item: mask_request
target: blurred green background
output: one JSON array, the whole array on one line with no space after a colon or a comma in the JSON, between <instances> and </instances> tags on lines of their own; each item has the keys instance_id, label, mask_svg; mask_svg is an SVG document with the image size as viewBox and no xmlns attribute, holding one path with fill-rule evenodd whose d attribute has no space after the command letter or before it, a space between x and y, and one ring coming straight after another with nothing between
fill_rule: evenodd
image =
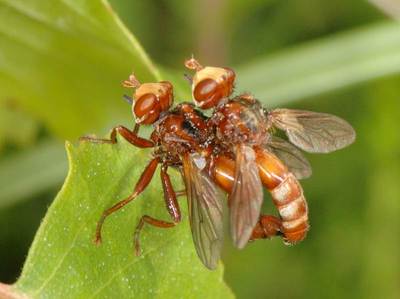
<instances>
[{"instance_id":1,"label":"blurred green background","mask_svg":"<svg viewBox=\"0 0 400 299\"><path fill-rule=\"evenodd\" d=\"M254 242L239 252L227 241L224 251L225 279L238 298L400 298L400 115L400 26L394 19L400 16L400 1L318 0L276 1L266 0L144 1L110 0L111 5L166 77L180 78L184 71L182 62L193 53L203 64L232 66L238 73L237 91L251 91L268 107L285 107L306 109L336 114L347 120L356 128L357 142L347 149L328 155L307 155L313 167L313 176L303 182L310 212L311 230L305 242L289 248L278 239ZM29 34L33 27L26 27L26 44L41 55L29 56L12 42L22 38L17 28L7 24L6 19L16 11L22 11L20 1L12 2L1 0L0 5L0 87L0 242L0 282L13 282L17 278L35 232L50 203L61 186L67 170L67 163L62 140L73 139L90 132L104 134L112 125L129 122L130 112L120 98L124 91L118 84L134 68L127 56L115 57L116 50L107 42L124 43L117 37L102 33L96 42L89 40L81 45L85 50L75 52L76 61L62 60L64 53L51 57L37 36ZM51 91L38 89L30 98L30 91L47 82L28 70L42 68L65 79L66 84L51 84ZM91 62L94 79L89 84L79 80ZM54 29L55 36L68 34L68 19L59 19L61 30ZM177 93L181 98L188 95L189 87L181 84L181 91ZM82 34L89 34L92 28L76 26ZM81 98L67 98L76 91L86 94ZM267 198L264 211L273 210ZM53 16L64 14L61 10L53 12ZM71 42L80 37L69 34ZM70 80L72 70L76 72L76 78ZM96 65L96 56L102 63ZM107 95L101 92L109 87ZM109 76L109 69L116 71Z\"/></svg>"}]
</instances>

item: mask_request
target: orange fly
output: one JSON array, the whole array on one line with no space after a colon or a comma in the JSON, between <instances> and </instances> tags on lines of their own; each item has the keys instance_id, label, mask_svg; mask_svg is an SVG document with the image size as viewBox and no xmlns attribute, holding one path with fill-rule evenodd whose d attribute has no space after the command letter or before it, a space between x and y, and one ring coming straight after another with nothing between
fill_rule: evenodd
<instances>
[{"instance_id":1,"label":"orange fly","mask_svg":"<svg viewBox=\"0 0 400 299\"><path fill-rule=\"evenodd\" d=\"M196 71L192 81L192 94L194 103L201 109L213 108L212 115L208 121L209 126L215 128L215 150L212 158L211 175L217 184L229 194L230 221L231 235L237 248L243 248L249 240L269 237L275 234L282 234L286 244L294 244L304 239L309 228L308 217L308 209L302 187L297 180L311 176L311 167L299 149L313 153L327 153L346 147L355 140L355 133L352 127L344 120L329 114L298 110L285 109L265 110L253 96L247 94L231 97L235 75L231 69L218 67L203 67L192 57L184 63L187 67ZM268 215L260 215L261 206L263 201L263 186L270 192L274 203L279 213L279 218ZM289 141L274 136L276 129L284 131Z\"/></svg>"}]
</instances>

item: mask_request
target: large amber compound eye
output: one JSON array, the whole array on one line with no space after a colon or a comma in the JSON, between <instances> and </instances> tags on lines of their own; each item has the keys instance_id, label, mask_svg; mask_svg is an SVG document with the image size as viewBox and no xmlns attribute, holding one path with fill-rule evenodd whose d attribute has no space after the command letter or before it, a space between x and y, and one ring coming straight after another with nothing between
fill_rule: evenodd
<instances>
[{"instance_id":1,"label":"large amber compound eye","mask_svg":"<svg viewBox=\"0 0 400 299\"><path fill-rule=\"evenodd\" d=\"M216 81L212 79L204 79L197 84L193 92L194 99L198 102L200 107L202 107L203 102L205 102L215 97L215 96L218 92L219 87Z\"/></svg>"},{"instance_id":2,"label":"large amber compound eye","mask_svg":"<svg viewBox=\"0 0 400 299\"><path fill-rule=\"evenodd\" d=\"M154 94L148 93L140 97L135 103L133 108L133 112L136 118L136 122L139 124L151 124L155 122L158 118L160 113L160 105L157 98Z\"/></svg>"},{"instance_id":3,"label":"large amber compound eye","mask_svg":"<svg viewBox=\"0 0 400 299\"><path fill-rule=\"evenodd\" d=\"M153 109L144 117L138 121L139 120L135 121L140 124L150 125L154 123L159 119L161 111L160 110L159 105L157 105L155 109Z\"/></svg>"},{"instance_id":4,"label":"large amber compound eye","mask_svg":"<svg viewBox=\"0 0 400 299\"><path fill-rule=\"evenodd\" d=\"M134 112L137 117L142 117L147 113L153 109L157 102L157 97L153 94L149 94L142 95L135 103L134 108Z\"/></svg>"}]
</instances>

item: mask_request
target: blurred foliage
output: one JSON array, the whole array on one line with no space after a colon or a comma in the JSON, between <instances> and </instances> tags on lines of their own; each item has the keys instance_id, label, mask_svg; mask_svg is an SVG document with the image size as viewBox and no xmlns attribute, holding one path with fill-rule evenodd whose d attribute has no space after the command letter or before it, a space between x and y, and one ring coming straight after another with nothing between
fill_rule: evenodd
<instances>
[{"instance_id":1,"label":"blurred foliage","mask_svg":"<svg viewBox=\"0 0 400 299\"><path fill-rule=\"evenodd\" d=\"M130 113L120 98L125 91L118 85L134 67L142 80L161 77L177 81L178 99L187 98L188 90L181 78L183 60L193 53L202 61L233 66L238 72L238 90L254 91L267 106L285 103L292 107L334 113L350 121L358 133L357 142L348 149L329 155L309 155L315 174L303 183L310 208L311 230L307 240L293 247L285 247L279 239L255 242L242 251L235 250L227 239L224 255L225 279L238 298L400 298L399 204L400 191L397 183L400 179L399 110L400 78L394 74L399 72L399 24L390 23L383 13L366 1L347 0L251 1L141 1L109 0L122 19L163 71L161 76L144 57L141 48L112 14L101 10L98 1L54 1L47 7L44 1L0 1L0 102L12 100L17 108L11 108L11 120L0 117L0 140L6 140L6 149L0 159L0 199L6 198L7 190L18 190L0 212L0 258L7 261L0 270L0 281L14 281L35 228L45 213L46 204L66 172L61 145L55 146L59 156L46 154L47 139L52 137L71 138L91 132L103 133L113 125L127 122ZM99 12L100 19L81 14L84 7ZM17 203L17 194L23 194L26 201ZM58 171L45 171L60 162ZM52 12L52 18L44 18L44 11ZM39 152L43 153L42 159L36 159ZM310 41L306 47L298 44ZM267 200L265 209L271 209ZM37 135L39 129L46 133Z\"/></svg>"},{"instance_id":2,"label":"blurred foliage","mask_svg":"<svg viewBox=\"0 0 400 299\"><path fill-rule=\"evenodd\" d=\"M157 72L136 40L123 26L109 8L100 1L40 1L0 0L0 33L1 53L0 98L11 97L46 126L52 133L63 138L76 138L84 132L103 131L105 125L118 118L128 118L123 101L118 101L123 91L119 83L131 73L133 64L138 78L142 80L153 80L159 77Z\"/></svg>"},{"instance_id":3,"label":"blurred foliage","mask_svg":"<svg viewBox=\"0 0 400 299\"><path fill-rule=\"evenodd\" d=\"M38 194L26 201L20 202L6 208L0 209L0 252L2 260L2 264L0 268L0 274L1 282L10 283L15 282L16 278L21 272L22 266L26 259L27 251L33 240L34 235L38 228L40 219L44 217L47 207L53 199L57 191L58 186L55 188L47 188L45 193Z\"/></svg>"},{"instance_id":4,"label":"blurred foliage","mask_svg":"<svg viewBox=\"0 0 400 299\"><path fill-rule=\"evenodd\" d=\"M0 153L6 145L13 145L17 147L25 147L29 145L33 144L38 134L38 126L34 119L28 114L22 111L13 105L11 101L0 104ZM15 129L15 124L19 125L18 126L18 130Z\"/></svg>"},{"instance_id":5,"label":"blurred foliage","mask_svg":"<svg viewBox=\"0 0 400 299\"><path fill-rule=\"evenodd\" d=\"M318 39L313 42L301 45L286 51L282 51L278 54L262 58L239 69L238 75L241 79L237 86L239 90L247 90L253 93L265 103L275 105L297 100L352 85L381 76L400 72L400 23L394 22L384 22L337 35L324 39Z\"/></svg>"},{"instance_id":6,"label":"blurred foliage","mask_svg":"<svg viewBox=\"0 0 400 299\"><path fill-rule=\"evenodd\" d=\"M30 196L34 196L53 187L61 184L67 173L67 164L65 152L61 143L50 140L45 140L37 143L35 147L25 149L17 154L8 156L0 162L0 184L2 192L0 194L0 208L6 207L13 204L18 201L25 199Z\"/></svg>"}]
</instances>

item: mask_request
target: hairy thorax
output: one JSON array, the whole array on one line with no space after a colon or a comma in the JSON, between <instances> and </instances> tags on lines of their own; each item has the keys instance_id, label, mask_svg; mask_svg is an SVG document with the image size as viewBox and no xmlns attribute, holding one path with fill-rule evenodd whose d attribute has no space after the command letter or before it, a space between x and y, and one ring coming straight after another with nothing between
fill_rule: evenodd
<instances>
[{"instance_id":1,"label":"hairy thorax","mask_svg":"<svg viewBox=\"0 0 400 299\"><path fill-rule=\"evenodd\" d=\"M156 126L151 138L158 146L156 153L162 156L163 159L170 160L172 164L179 163L180 157L186 153L196 152L200 153L208 151L210 135L206 122L205 117L191 105L185 103L180 105L160 119Z\"/></svg>"},{"instance_id":2,"label":"hairy thorax","mask_svg":"<svg viewBox=\"0 0 400 299\"><path fill-rule=\"evenodd\" d=\"M245 143L251 145L259 145L263 144L268 136L268 131L267 120L261 107L257 101L249 103L239 99L231 100L216 108L214 115L210 121L215 125L217 138L223 143L232 145L233 144Z\"/></svg>"}]
</instances>

